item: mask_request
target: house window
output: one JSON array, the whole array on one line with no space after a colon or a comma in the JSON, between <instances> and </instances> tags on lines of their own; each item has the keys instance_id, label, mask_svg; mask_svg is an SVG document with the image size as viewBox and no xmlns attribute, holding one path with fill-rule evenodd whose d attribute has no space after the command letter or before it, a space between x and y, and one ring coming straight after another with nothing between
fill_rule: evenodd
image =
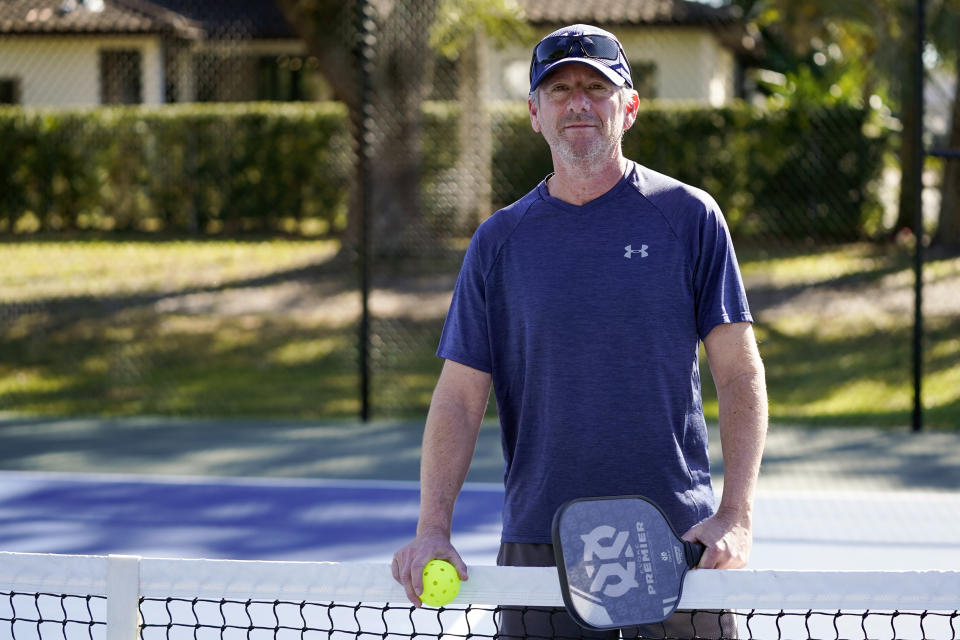
<instances>
[{"instance_id":1,"label":"house window","mask_svg":"<svg viewBox=\"0 0 960 640\"><path fill-rule=\"evenodd\" d=\"M209 53L194 55L193 64L193 72L195 87L195 99L199 102L212 102L223 101L221 86L225 79L229 77L224 60L220 57Z\"/></svg>"},{"instance_id":2,"label":"house window","mask_svg":"<svg viewBox=\"0 0 960 640\"><path fill-rule=\"evenodd\" d=\"M100 50L100 72L101 104L137 104L142 103L142 58L140 50Z\"/></svg>"},{"instance_id":3,"label":"house window","mask_svg":"<svg viewBox=\"0 0 960 640\"><path fill-rule=\"evenodd\" d=\"M631 70L631 74L634 84L634 88L638 92L640 99L653 99L657 98L656 76L657 72L657 67L654 62L646 61L630 61Z\"/></svg>"},{"instance_id":4,"label":"house window","mask_svg":"<svg viewBox=\"0 0 960 640\"><path fill-rule=\"evenodd\" d=\"M305 61L302 57L282 55L260 57L257 62L257 99L271 101L296 101L305 100L304 81Z\"/></svg>"},{"instance_id":5,"label":"house window","mask_svg":"<svg viewBox=\"0 0 960 640\"><path fill-rule=\"evenodd\" d=\"M0 78L0 104L20 104L20 80L16 78Z\"/></svg>"}]
</instances>

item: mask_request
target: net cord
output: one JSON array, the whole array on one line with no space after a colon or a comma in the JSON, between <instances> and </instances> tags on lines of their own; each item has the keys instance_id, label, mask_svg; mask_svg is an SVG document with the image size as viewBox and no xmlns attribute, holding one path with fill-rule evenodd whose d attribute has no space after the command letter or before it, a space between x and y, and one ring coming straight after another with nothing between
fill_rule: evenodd
<instances>
[{"instance_id":1,"label":"net cord","mask_svg":"<svg viewBox=\"0 0 960 640\"><path fill-rule=\"evenodd\" d=\"M217 598L273 601L406 603L404 589L393 580L388 564L172 559L144 558L132 556L81 556L0 552L0 589L104 596L108 598L108 640L130 640L130 629L137 626L137 598ZM787 571L772 570L702 571L688 573L680 605L681 609L815 610L932 611L955 611L960 609L960 571ZM554 568L472 566L455 603L494 605L562 606L558 577Z\"/></svg>"}]
</instances>

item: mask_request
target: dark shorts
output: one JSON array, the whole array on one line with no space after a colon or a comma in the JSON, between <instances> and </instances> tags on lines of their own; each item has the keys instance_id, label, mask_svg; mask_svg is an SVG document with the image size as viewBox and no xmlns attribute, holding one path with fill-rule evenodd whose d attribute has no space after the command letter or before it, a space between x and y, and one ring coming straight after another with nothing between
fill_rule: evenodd
<instances>
[{"instance_id":1,"label":"dark shorts","mask_svg":"<svg viewBox=\"0 0 960 640\"><path fill-rule=\"evenodd\" d=\"M678 611L662 623L632 627L609 631L593 631L582 628L561 608L526 607L522 608L504 608L499 611L498 630L500 640L549 638L561 639L584 638L590 640L613 640L620 638L654 639L658 640L695 638L712 640L737 639L736 622L731 612L709 611ZM503 566L555 566L553 544L501 543L496 564Z\"/></svg>"}]
</instances>

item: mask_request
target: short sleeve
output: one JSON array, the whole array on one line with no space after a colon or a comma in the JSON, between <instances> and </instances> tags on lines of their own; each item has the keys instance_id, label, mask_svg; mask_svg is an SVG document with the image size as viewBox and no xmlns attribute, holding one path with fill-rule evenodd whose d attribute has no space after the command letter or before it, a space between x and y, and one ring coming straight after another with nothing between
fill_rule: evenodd
<instances>
[{"instance_id":1,"label":"short sleeve","mask_svg":"<svg viewBox=\"0 0 960 640\"><path fill-rule=\"evenodd\" d=\"M492 369L491 354L487 325L485 283L485 274L481 235L478 231L472 239L465 256L457 281L441 335L437 355L442 358L452 360L476 369L490 373Z\"/></svg>"},{"instance_id":2,"label":"short sleeve","mask_svg":"<svg viewBox=\"0 0 960 640\"><path fill-rule=\"evenodd\" d=\"M698 256L695 262L694 281L698 333L702 341L716 325L734 322L752 322L744 285L728 228L719 207L710 200L700 226Z\"/></svg>"}]
</instances>

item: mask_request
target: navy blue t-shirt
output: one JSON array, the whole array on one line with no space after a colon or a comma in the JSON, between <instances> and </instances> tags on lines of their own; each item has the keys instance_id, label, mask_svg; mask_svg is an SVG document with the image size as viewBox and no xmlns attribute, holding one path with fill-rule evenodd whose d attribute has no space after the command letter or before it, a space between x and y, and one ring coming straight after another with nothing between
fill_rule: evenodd
<instances>
[{"instance_id":1,"label":"navy blue t-shirt","mask_svg":"<svg viewBox=\"0 0 960 640\"><path fill-rule=\"evenodd\" d=\"M752 320L728 230L718 206L708 194L632 162L621 181L606 194L580 207L550 197L545 181L516 203L497 212L478 228L467 250L437 351L439 356L492 374L505 458L505 494L502 541L548 543L553 512L564 502L577 497L643 494L661 505L680 534L715 511L715 500L710 480L706 429L702 409L698 361L698 344L717 324Z\"/></svg>"}]
</instances>

